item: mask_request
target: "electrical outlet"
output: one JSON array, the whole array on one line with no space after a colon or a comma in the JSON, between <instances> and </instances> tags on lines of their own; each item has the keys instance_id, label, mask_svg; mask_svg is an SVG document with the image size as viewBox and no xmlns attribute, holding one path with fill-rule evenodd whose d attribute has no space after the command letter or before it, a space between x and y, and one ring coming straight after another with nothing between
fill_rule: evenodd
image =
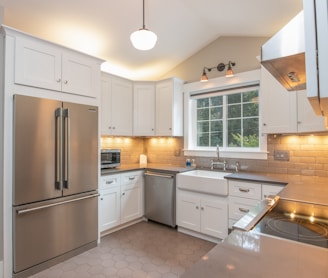
<instances>
[{"instance_id":1,"label":"electrical outlet","mask_svg":"<svg viewBox=\"0 0 328 278\"><path fill-rule=\"evenodd\" d=\"M274 150L274 160L287 161L291 160L290 159L290 154L288 150Z\"/></svg>"}]
</instances>

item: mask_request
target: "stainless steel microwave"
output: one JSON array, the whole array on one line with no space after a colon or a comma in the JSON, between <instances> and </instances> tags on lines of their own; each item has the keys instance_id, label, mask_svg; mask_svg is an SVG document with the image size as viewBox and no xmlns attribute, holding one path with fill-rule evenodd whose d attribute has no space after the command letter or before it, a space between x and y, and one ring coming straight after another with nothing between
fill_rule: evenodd
<instances>
[{"instance_id":1,"label":"stainless steel microwave","mask_svg":"<svg viewBox=\"0 0 328 278\"><path fill-rule=\"evenodd\" d=\"M119 167L121 163L121 153L120 149L102 149L101 152L101 169L105 169Z\"/></svg>"}]
</instances>

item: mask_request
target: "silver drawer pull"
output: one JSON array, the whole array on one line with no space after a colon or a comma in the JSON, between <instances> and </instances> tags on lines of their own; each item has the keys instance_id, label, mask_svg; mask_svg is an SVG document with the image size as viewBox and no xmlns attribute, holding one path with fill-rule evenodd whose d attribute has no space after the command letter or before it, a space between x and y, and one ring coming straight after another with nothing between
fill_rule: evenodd
<instances>
[{"instance_id":1,"label":"silver drawer pull","mask_svg":"<svg viewBox=\"0 0 328 278\"><path fill-rule=\"evenodd\" d=\"M106 181L106 184L111 184L115 181L111 180L110 181Z\"/></svg>"},{"instance_id":2,"label":"silver drawer pull","mask_svg":"<svg viewBox=\"0 0 328 278\"><path fill-rule=\"evenodd\" d=\"M239 188L239 191L245 193L247 193L251 190L247 189Z\"/></svg>"},{"instance_id":3,"label":"silver drawer pull","mask_svg":"<svg viewBox=\"0 0 328 278\"><path fill-rule=\"evenodd\" d=\"M239 212L240 211L244 213L248 213L249 211L249 209L241 208L239 208Z\"/></svg>"},{"instance_id":4,"label":"silver drawer pull","mask_svg":"<svg viewBox=\"0 0 328 278\"><path fill-rule=\"evenodd\" d=\"M135 180L135 177L129 177L129 180Z\"/></svg>"}]
</instances>

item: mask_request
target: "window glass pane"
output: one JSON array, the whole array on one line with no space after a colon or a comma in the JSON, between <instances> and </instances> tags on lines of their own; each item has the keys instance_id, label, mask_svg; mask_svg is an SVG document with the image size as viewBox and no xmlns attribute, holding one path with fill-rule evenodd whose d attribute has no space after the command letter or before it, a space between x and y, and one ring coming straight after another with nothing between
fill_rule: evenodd
<instances>
[{"instance_id":1,"label":"window glass pane","mask_svg":"<svg viewBox=\"0 0 328 278\"><path fill-rule=\"evenodd\" d=\"M198 134L197 137L197 145L200 146L209 146L209 133L200 133L202 134Z\"/></svg>"},{"instance_id":2,"label":"window glass pane","mask_svg":"<svg viewBox=\"0 0 328 278\"><path fill-rule=\"evenodd\" d=\"M228 120L228 134L227 132L228 146L231 147L241 147L242 143L240 139L242 133L241 126L241 120L239 119L235 119L233 120Z\"/></svg>"},{"instance_id":3,"label":"window glass pane","mask_svg":"<svg viewBox=\"0 0 328 278\"><path fill-rule=\"evenodd\" d=\"M236 93L238 94L232 94L227 96L227 100L228 104L239 103L241 103L241 93Z\"/></svg>"},{"instance_id":4,"label":"window glass pane","mask_svg":"<svg viewBox=\"0 0 328 278\"><path fill-rule=\"evenodd\" d=\"M207 98L203 98L205 99L198 99L197 102L197 108L200 108L209 107L209 99Z\"/></svg>"},{"instance_id":5,"label":"window glass pane","mask_svg":"<svg viewBox=\"0 0 328 278\"><path fill-rule=\"evenodd\" d=\"M258 90L252 90L254 91L244 92L243 95L243 102L258 102Z\"/></svg>"},{"instance_id":6,"label":"window glass pane","mask_svg":"<svg viewBox=\"0 0 328 278\"><path fill-rule=\"evenodd\" d=\"M210 100L210 105L213 106L219 106L223 105L223 96L218 96L214 97L211 97Z\"/></svg>"},{"instance_id":7,"label":"window glass pane","mask_svg":"<svg viewBox=\"0 0 328 278\"><path fill-rule=\"evenodd\" d=\"M210 119L213 120L218 120L222 119L223 115L223 108L222 106L220 107L216 107L210 108Z\"/></svg>"},{"instance_id":8,"label":"window glass pane","mask_svg":"<svg viewBox=\"0 0 328 278\"><path fill-rule=\"evenodd\" d=\"M202 122L198 122L197 125L197 133L204 133L204 132L208 133L209 131L209 123L208 121L204 121Z\"/></svg>"},{"instance_id":9,"label":"window glass pane","mask_svg":"<svg viewBox=\"0 0 328 278\"><path fill-rule=\"evenodd\" d=\"M240 118L241 116L241 104L236 104L238 105L228 105L228 113L227 117L230 118Z\"/></svg>"},{"instance_id":10,"label":"window glass pane","mask_svg":"<svg viewBox=\"0 0 328 278\"><path fill-rule=\"evenodd\" d=\"M259 108L258 103L245 103L247 104L243 104L243 117L247 117L258 116L259 114Z\"/></svg>"},{"instance_id":11,"label":"window glass pane","mask_svg":"<svg viewBox=\"0 0 328 278\"><path fill-rule=\"evenodd\" d=\"M223 130L223 121L212 121L210 122L211 124L210 132L222 132Z\"/></svg>"},{"instance_id":12,"label":"window glass pane","mask_svg":"<svg viewBox=\"0 0 328 278\"><path fill-rule=\"evenodd\" d=\"M259 145L259 119L257 118L251 118L247 119L244 119L243 122L243 147L258 147Z\"/></svg>"},{"instance_id":13,"label":"window glass pane","mask_svg":"<svg viewBox=\"0 0 328 278\"><path fill-rule=\"evenodd\" d=\"M223 144L223 134L222 132L218 132L216 133L211 133L211 137L210 140L211 138L210 146L213 147L218 146L216 145L222 146Z\"/></svg>"},{"instance_id":14,"label":"window glass pane","mask_svg":"<svg viewBox=\"0 0 328 278\"><path fill-rule=\"evenodd\" d=\"M209 109L207 108L203 109L197 109L197 121L200 121L209 120Z\"/></svg>"}]
</instances>

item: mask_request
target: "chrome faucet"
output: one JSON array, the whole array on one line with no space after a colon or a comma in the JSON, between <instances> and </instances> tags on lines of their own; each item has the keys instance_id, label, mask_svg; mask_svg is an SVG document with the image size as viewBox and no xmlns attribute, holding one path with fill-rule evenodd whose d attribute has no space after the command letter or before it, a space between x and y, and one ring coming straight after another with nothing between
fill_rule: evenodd
<instances>
[{"instance_id":1,"label":"chrome faucet","mask_svg":"<svg viewBox=\"0 0 328 278\"><path fill-rule=\"evenodd\" d=\"M239 172L239 168L240 164L237 160L235 164L235 172Z\"/></svg>"},{"instance_id":2,"label":"chrome faucet","mask_svg":"<svg viewBox=\"0 0 328 278\"><path fill-rule=\"evenodd\" d=\"M219 145L217 145L216 148L217 160L219 161L214 161L212 158L211 163L211 170L213 170L215 165L219 165L222 166L223 171L226 171L227 169L227 164L225 160L222 163L220 160L220 156Z\"/></svg>"}]
</instances>

